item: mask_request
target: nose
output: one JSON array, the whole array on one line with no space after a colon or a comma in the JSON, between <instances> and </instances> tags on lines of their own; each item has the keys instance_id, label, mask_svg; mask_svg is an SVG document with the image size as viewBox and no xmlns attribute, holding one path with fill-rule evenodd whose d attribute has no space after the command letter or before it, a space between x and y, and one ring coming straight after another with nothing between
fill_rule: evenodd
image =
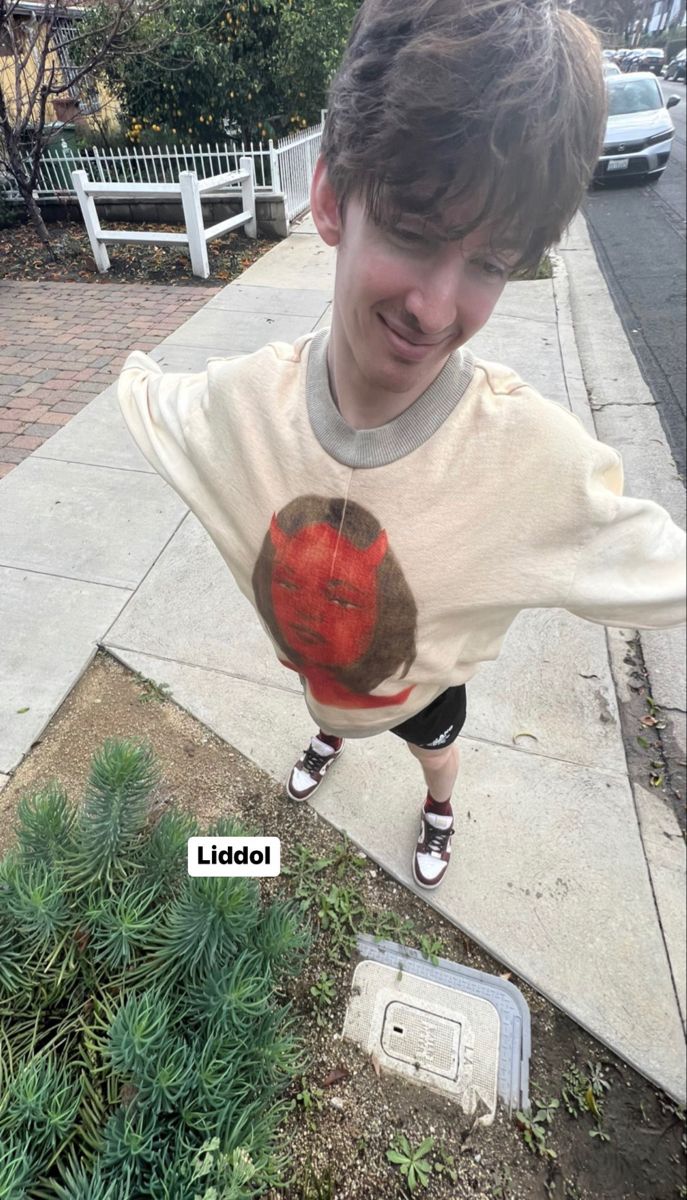
<instances>
[{"instance_id":1,"label":"nose","mask_svg":"<svg viewBox=\"0 0 687 1200\"><path fill-rule=\"evenodd\" d=\"M431 262L422 264L422 271L416 277L405 298L406 312L413 320L422 336L439 338L443 334L447 336L456 331L462 274L462 260L458 254L450 252L454 247L444 247L448 253L433 257Z\"/></svg>"}]
</instances>

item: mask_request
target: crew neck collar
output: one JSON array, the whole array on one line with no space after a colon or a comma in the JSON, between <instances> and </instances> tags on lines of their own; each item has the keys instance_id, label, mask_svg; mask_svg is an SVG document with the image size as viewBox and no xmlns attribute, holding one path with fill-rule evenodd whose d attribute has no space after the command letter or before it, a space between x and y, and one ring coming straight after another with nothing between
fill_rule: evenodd
<instances>
[{"instance_id":1,"label":"crew neck collar","mask_svg":"<svg viewBox=\"0 0 687 1200\"><path fill-rule=\"evenodd\" d=\"M306 399L310 424L317 439L325 451L340 464L357 468L373 468L387 465L411 453L431 437L451 414L465 393L473 377L474 361L472 354L464 348L453 352L435 380L408 409L384 425L374 429L355 430L348 425L337 408L330 389L327 362L327 352L330 330L326 328L315 333L310 342L306 368Z\"/></svg>"}]
</instances>

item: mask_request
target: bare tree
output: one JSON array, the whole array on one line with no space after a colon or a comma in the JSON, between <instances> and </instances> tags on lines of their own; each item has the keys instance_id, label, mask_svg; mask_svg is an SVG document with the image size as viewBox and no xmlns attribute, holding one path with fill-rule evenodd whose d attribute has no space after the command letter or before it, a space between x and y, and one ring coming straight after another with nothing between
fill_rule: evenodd
<instances>
[{"instance_id":1,"label":"bare tree","mask_svg":"<svg viewBox=\"0 0 687 1200\"><path fill-rule=\"evenodd\" d=\"M14 180L38 236L51 252L50 238L34 195L43 154L49 139L49 132L46 128L49 101L78 94L78 89L90 87L95 74L108 58L120 52L121 44L131 44L130 35L137 25L167 5L167 0L112 0L98 8L96 26L90 25L87 40L77 32L70 33L69 48L77 50L74 61L79 63L67 69L60 61L61 32L70 17L69 8L60 0L47 0L42 4L29 5L20 0L0 0L0 36L9 60L5 74L0 74L0 171ZM80 42L87 49L81 54L77 53Z\"/></svg>"}]
</instances>

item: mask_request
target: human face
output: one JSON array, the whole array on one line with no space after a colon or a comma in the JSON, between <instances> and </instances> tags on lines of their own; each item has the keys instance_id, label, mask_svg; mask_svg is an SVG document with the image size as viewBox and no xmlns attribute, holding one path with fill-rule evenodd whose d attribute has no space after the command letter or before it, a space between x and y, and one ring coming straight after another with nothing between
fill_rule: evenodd
<instances>
[{"instance_id":1,"label":"human face","mask_svg":"<svg viewBox=\"0 0 687 1200\"><path fill-rule=\"evenodd\" d=\"M276 530L278 545L272 576L271 595L276 622L286 643L309 666L345 667L358 661L369 649L377 622L377 592L376 571L379 559L387 546L383 537L367 551L359 550L327 524L308 525L290 538Z\"/></svg>"},{"instance_id":2,"label":"human face","mask_svg":"<svg viewBox=\"0 0 687 1200\"><path fill-rule=\"evenodd\" d=\"M358 198L349 199L341 225L336 268L333 334L337 357L355 365L358 388L420 396L439 374L451 352L467 343L487 322L506 284L515 256L492 253L482 230L476 230L461 241L450 240L438 226L418 216L406 216L390 227L375 225Z\"/></svg>"}]
</instances>

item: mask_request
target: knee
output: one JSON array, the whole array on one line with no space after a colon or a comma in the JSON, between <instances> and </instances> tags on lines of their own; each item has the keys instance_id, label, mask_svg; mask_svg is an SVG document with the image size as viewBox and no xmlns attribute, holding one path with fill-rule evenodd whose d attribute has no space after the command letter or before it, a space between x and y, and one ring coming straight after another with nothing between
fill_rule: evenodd
<instances>
[{"instance_id":1,"label":"knee","mask_svg":"<svg viewBox=\"0 0 687 1200\"><path fill-rule=\"evenodd\" d=\"M457 762L458 754L457 744L453 743L448 746L434 749L430 749L416 746L408 743L408 747L411 753L423 766L427 766L431 769L441 768L450 764Z\"/></svg>"}]
</instances>

